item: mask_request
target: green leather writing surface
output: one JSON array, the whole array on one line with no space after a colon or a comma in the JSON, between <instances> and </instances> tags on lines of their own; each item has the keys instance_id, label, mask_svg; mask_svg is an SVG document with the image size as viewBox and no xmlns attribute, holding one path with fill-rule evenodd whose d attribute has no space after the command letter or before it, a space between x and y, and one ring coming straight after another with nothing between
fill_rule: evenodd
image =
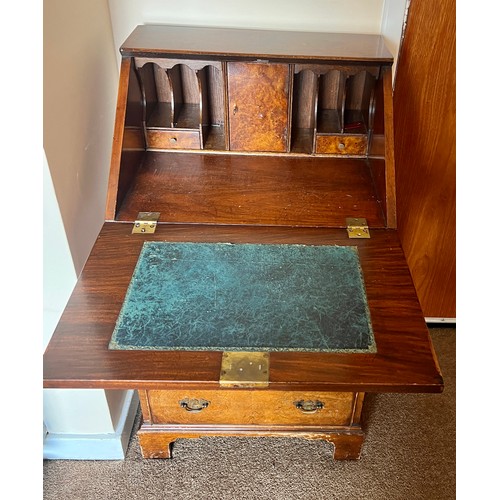
<instances>
[{"instance_id":1,"label":"green leather writing surface","mask_svg":"<svg viewBox=\"0 0 500 500\"><path fill-rule=\"evenodd\" d=\"M109 345L109 349L176 350L273 351L374 352L375 346L358 255L355 247L329 246L145 242L141 252Z\"/></svg>"}]
</instances>

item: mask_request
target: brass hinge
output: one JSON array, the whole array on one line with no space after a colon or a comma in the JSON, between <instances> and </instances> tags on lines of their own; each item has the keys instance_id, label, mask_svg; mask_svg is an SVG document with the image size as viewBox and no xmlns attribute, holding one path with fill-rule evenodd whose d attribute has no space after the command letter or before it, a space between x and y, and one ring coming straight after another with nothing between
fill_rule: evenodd
<instances>
[{"instance_id":1,"label":"brass hinge","mask_svg":"<svg viewBox=\"0 0 500 500\"><path fill-rule=\"evenodd\" d=\"M160 214L159 212L139 212L138 216L134 224L132 232L133 234L138 233L154 233L156 229L157 224Z\"/></svg>"},{"instance_id":2,"label":"brass hinge","mask_svg":"<svg viewBox=\"0 0 500 500\"><path fill-rule=\"evenodd\" d=\"M255 352L225 351L222 356L220 376L219 382L221 387L235 387L242 388L267 387L269 384L269 352Z\"/></svg>"},{"instance_id":3,"label":"brass hinge","mask_svg":"<svg viewBox=\"0 0 500 500\"><path fill-rule=\"evenodd\" d=\"M368 227L366 218L347 218L346 220L347 230L349 238L370 238L369 228Z\"/></svg>"}]
</instances>

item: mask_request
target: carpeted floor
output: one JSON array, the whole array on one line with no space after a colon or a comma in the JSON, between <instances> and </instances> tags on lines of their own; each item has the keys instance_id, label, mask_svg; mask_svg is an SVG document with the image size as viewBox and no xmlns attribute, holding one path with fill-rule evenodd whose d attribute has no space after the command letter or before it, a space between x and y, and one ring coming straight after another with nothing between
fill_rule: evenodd
<instances>
[{"instance_id":1,"label":"carpeted floor","mask_svg":"<svg viewBox=\"0 0 500 500\"><path fill-rule=\"evenodd\" d=\"M221 500L250 499L268 500L293 499L445 500L456 498L455 367L455 328L431 328L431 334L445 381L445 391L441 394L367 394L364 409L366 438L360 461L332 461L332 445L325 442L283 438L212 438L176 441L173 450L174 460L142 460L136 438L138 420L124 461L76 461L56 460L44 461L44 499L70 500L139 499L143 500L166 499L214 499Z\"/></svg>"}]
</instances>

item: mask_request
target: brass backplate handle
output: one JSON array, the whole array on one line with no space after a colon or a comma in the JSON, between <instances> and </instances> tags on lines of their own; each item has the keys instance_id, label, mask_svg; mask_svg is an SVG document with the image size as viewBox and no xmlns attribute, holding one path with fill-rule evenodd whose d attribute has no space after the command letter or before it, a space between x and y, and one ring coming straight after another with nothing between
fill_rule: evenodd
<instances>
[{"instance_id":1,"label":"brass backplate handle","mask_svg":"<svg viewBox=\"0 0 500 500\"><path fill-rule=\"evenodd\" d=\"M203 399L185 398L179 402L180 406L186 410L193 413L197 413L202 411L203 409L207 408L210 402Z\"/></svg>"},{"instance_id":2,"label":"brass backplate handle","mask_svg":"<svg viewBox=\"0 0 500 500\"><path fill-rule=\"evenodd\" d=\"M324 407L324 403L320 401L305 400L301 400L294 403L295 407L304 413L306 413L310 414L322 409Z\"/></svg>"}]
</instances>

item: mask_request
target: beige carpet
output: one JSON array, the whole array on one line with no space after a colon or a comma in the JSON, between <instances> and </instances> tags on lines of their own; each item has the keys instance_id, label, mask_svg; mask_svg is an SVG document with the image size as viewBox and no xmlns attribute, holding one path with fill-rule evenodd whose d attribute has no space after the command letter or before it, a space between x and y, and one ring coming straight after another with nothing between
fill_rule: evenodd
<instances>
[{"instance_id":1,"label":"beige carpet","mask_svg":"<svg viewBox=\"0 0 500 500\"><path fill-rule=\"evenodd\" d=\"M44 500L157 499L291 499L447 500L456 498L455 479L455 328L431 328L431 333L445 381L445 391L441 394L367 394L364 407L366 438L361 458L357 461L332 461L332 445L325 442L283 438L212 438L176 441L173 448L174 460L142 460L134 431L125 461L44 461Z\"/></svg>"}]
</instances>

